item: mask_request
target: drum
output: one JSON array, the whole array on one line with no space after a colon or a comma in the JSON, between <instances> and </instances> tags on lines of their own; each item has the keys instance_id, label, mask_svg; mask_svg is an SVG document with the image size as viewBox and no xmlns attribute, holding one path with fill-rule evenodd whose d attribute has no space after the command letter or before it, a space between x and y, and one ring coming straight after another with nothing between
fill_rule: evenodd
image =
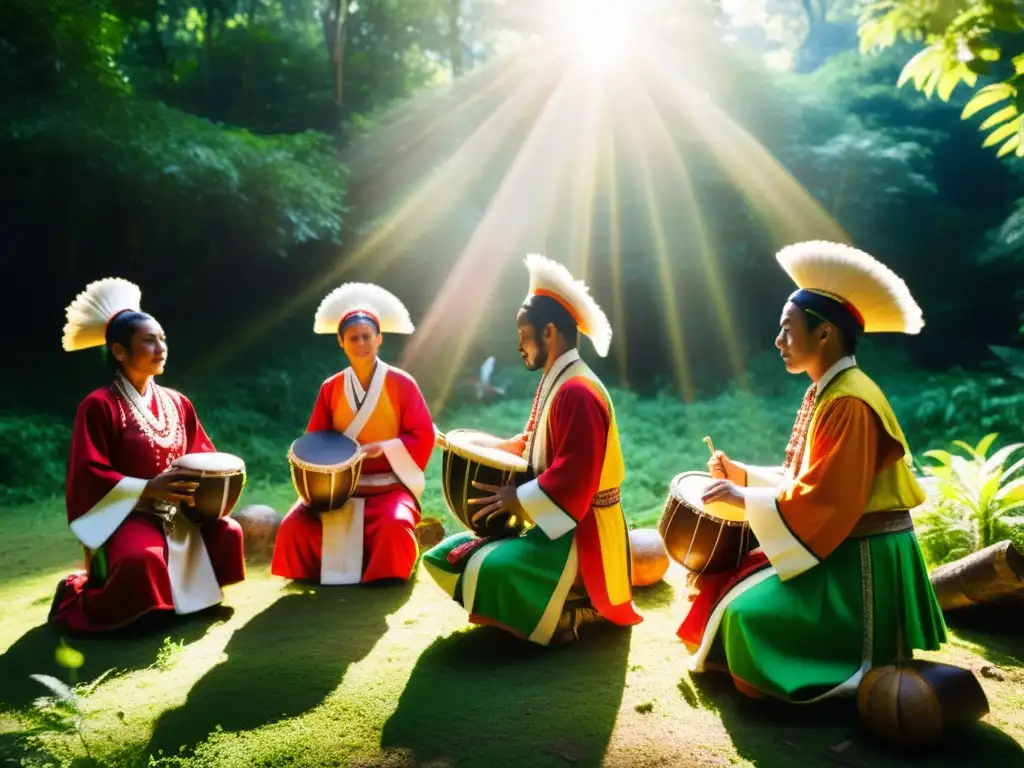
<instances>
[{"instance_id":1,"label":"drum","mask_svg":"<svg viewBox=\"0 0 1024 768\"><path fill-rule=\"evenodd\" d=\"M289 448L288 457L293 485L297 493L313 512L323 512L341 508L354 493L360 477L363 455L357 442L343 434L332 430L308 432L294 441Z\"/></svg>"},{"instance_id":2,"label":"drum","mask_svg":"<svg viewBox=\"0 0 1024 768\"><path fill-rule=\"evenodd\" d=\"M198 487L194 494L194 507L184 503L179 504L179 511L194 524L201 525L229 515L238 501L246 481L245 463L242 459L232 454L219 452L202 452L186 454L173 461L171 466L199 476Z\"/></svg>"},{"instance_id":3,"label":"drum","mask_svg":"<svg viewBox=\"0 0 1024 768\"><path fill-rule=\"evenodd\" d=\"M525 528L524 521L515 517L497 516L484 525L472 523L472 516L481 510L484 506L468 504L469 500L491 496L491 492L474 488L472 482L500 486L513 482L518 486L530 479L527 460L501 449L482 445L478 441L493 441L498 439L477 430L460 429L448 432L442 440L442 490L447 507L462 525L479 536L493 538L518 536Z\"/></svg>"},{"instance_id":4,"label":"drum","mask_svg":"<svg viewBox=\"0 0 1024 768\"><path fill-rule=\"evenodd\" d=\"M687 472L677 475L672 481L658 528L670 557L694 573L717 573L736 567L742 559L757 543L745 519L745 509L723 502L714 502L704 505L701 498L705 489L714 479L707 472Z\"/></svg>"}]
</instances>

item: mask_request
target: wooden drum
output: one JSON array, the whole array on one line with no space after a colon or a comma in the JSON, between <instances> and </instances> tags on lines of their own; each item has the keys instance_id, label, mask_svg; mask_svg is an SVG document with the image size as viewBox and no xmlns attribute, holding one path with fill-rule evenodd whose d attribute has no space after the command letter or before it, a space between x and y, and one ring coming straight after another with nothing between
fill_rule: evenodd
<instances>
[{"instance_id":1,"label":"wooden drum","mask_svg":"<svg viewBox=\"0 0 1024 768\"><path fill-rule=\"evenodd\" d=\"M452 430L442 438L442 490L447 507L463 526L480 536L495 538L517 536L524 531L524 522L513 516L500 516L493 518L485 525L472 523L472 516L481 510L484 506L468 504L470 500L491 496L491 492L475 488L471 483L478 482L500 487L511 482L520 485L529 479L527 460L508 452L482 443L496 442L499 438L474 430Z\"/></svg>"},{"instance_id":2,"label":"wooden drum","mask_svg":"<svg viewBox=\"0 0 1024 768\"><path fill-rule=\"evenodd\" d=\"M341 508L352 496L358 484L364 455L356 441L339 432L331 430L308 432L294 441L289 448L288 457L293 485L298 495L314 514Z\"/></svg>"},{"instance_id":3,"label":"wooden drum","mask_svg":"<svg viewBox=\"0 0 1024 768\"><path fill-rule=\"evenodd\" d=\"M736 567L742 559L757 543L745 519L745 509L723 502L713 502L705 506L701 499L705 489L714 479L706 472L695 471L678 474L672 481L658 529L670 557L694 573L717 573Z\"/></svg>"},{"instance_id":4,"label":"wooden drum","mask_svg":"<svg viewBox=\"0 0 1024 768\"><path fill-rule=\"evenodd\" d=\"M194 494L194 507L184 503L179 504L179 511L194 524L199 525L217 520L230 514L240 497L246 480L245 463L240 457L228 453L216 452L202 452L186 454L173 461L171 467L197 475L198 487Z\"/></svg>"}]
</instances>

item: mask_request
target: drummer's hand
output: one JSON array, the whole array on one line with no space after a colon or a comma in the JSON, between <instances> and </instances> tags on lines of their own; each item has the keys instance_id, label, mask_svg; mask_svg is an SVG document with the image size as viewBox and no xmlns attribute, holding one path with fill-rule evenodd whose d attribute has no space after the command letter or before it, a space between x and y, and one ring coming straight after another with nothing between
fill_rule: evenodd
<instances>
[{"instance_id":1,"label":"drummer's hand","mask_svg":"<svg viewBox=\"0 0 1024 768\"><path fill-rule=\"evenodd\" d=\"M710 473L713 478L722 479L727 479L740 485L745 485L744 471L739 467L721 451L716 451L714 457L709 460L707 465Z\"/></svg>"},{"instance_id":2,"label":"drummer's hand","mask_svg":"<svg viewBox=\"0 0 1024 768\"><path fill-rule=\"evenodd\" d=\"M364 458L375 458L381 456L383 453L383 449L379 443L368 443L368 444L361 446L361 451L364 455Z\"/></svg>"},{"instance_id":3,"label":"drummer's hand","mask_svg":"<svg viewBox=\"0 0 1024 768\"><path fill-rule=\"evenodd\" d=\"M141 495L143 497L173 503L184 503L190 506L194 506L194 492L199 488L198 477L193 473L179 469L170 469L148 481Z\"/></svg>"},{"instance_id":4,"label":"drummer's hand","mask_svg":"<svg viewBox=\"0 0 1024 768\"><path fill-rule=\"evenodd\" d=\"M522 457L525 452L527 440L526 434L520 434L498 444L499 448L505 451L513 454Z\"/></svg>"},{"instance_id":5,"label":"drummer's hand","mask_svg":"<svg viewBox=\"0 0 1024 768\"><path fill-rule=\"evenodd\" d=\"M702 502L706 504L712 501L724 502L739 507L745 507L745 497L743 493L743 489L731 481L723 479L719 479L713 481L705 490L702 496Z\"/></svg>"},{"instance_id":6,"label":"drummer's hand","mask_svg":"<svg viewBox=\"0 0 1024 768\"><path fill-rule=\"evenodd\" d=\"M516 486L513 482L503 486L497 486L476 482L472 482L473 486L478 489L493 492L492 496L469 500L467 504L484 506L481 510L472 515L472 522L475 524L487 522L495 515L505 513L521 516L524 512L516 494Z\"/></svg>"}]
</instances>

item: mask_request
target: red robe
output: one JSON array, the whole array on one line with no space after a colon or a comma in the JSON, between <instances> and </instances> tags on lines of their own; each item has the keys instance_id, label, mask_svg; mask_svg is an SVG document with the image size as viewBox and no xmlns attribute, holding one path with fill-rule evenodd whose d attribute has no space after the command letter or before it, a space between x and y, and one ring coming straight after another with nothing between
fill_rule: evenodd
<instances>
[{"instance_id":1,"label":"red robe","mask_svg":"<svg viewBox=\"0 0 1024 768\"><path fill-rule=\"evenodd\" d=\"M379 457L364 459L355 496L364 500L362 546L362 583L385 579L410 579L419 551L414 529L420 518L419 500L424 486L423 475L434 447L435 430L426 402L416 382L408 373L379 361L377 376L383 377L379 396L373 403L373 384L367 389L362 407L373 409L355 438L360 444L383 443L385 453ZM323 560L323 524L318 517L310 513L306 504L299 499L284 519L278 531L272 564L272 573L290 579L321 582ZM322 384L306 431L334 430L342 432L349 428L361 408L355 408L346 389L355 379L349 368L329 378Z\"/></svg>"},{"instance_id":2,"label":"red robe","mask_svg":"<svg viewBox=\"0 0 1024 768\"><path fill-rule=\"evenodd\" d=\"M578 549L579 573L575 583L583 585L595 609L608 620L622 626L636 625L643 621L632 602L631 569L628 526L618 496L618 486L624 476L624 465L613 411L603 387L578 358L574 349L556 362L549 375L556 380L566 368L570 371L551 396L550 410L545 418L539 389L527 431L537 430L533 440L544 440L542 470L536 479L518 487L517 496L525 511L551 540L573 531ZM536 468L539 446L531 446L529 460ZM601 502L601 497L610 494L611 498Z\"/></svg>"},{"instance_id":3,"label":"red robe","mask_svg":"<svg viewBox=\"0 0 1024 768\"><path fill-rule=\"evenodd\" d=\"M177 610L168 565L168 540L156 519L134 509L146 482L166 470L175 459L187 453L215 451L214 446L204 430L190 401L178 392L150 383L148 403L139 398L152 415L163 419L163 429L147 426L114 384L95 390L82 401L75 416L66 481L67 520L85 548L87 574L78 573L65 577L58 586L49 620L56 626L71 633L110 630L127 625L153 610ZM222 586L242 581L245 576L242 530L236 521L226 518L199 528L218 584ZM179 603L187 603L187 595L179 595Z\"/></svg>"}]
</instances>

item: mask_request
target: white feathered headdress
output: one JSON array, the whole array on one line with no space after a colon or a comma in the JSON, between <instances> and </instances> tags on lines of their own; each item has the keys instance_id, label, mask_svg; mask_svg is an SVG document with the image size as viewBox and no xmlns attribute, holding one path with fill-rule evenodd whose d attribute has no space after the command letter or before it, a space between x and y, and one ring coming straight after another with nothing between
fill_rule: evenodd
<instances>
[{"instance_id":1,"label":"white feathered headdress","mask_svg":"<svg viewBox=\"0 0 1024 768\"><path fill-rule=\"evenodd\" d=\"M612 337L612 328L604 312L592 297L583 281L574 279L566 267L540 254L532 253L526 256L526 263L530 276L530 284L527 300L534 295L547 296L555 300L565 308L576 321L578 330L590 338L598 354L604 358L608 353Z\"/></svg>"},{"instance_id":2,"label":"white feathered headdress","mask_svg":"<svg viewBox=\"0 0 1024 768\"><path fill-rule=\"evenodd\" d=\"M810 241L793 244L780 250L776 256L779 263L800 289L832 299L843 305L859 322L865 333L894 332L917 335L924 326L923 314L904 281L890 269L870 255L846 244L823 241Z\"/></svg>"},{"instance_id":3,"label":"white feathered headdress","mask_svg":"<svg viewBox=\"0 0 1024 768\"><path fill-rule=\"evenodd\" d=\"M315 314L314 334L336 334L343 320L355 313L360 312L370 315L377 323L381 333L410 334L415 330L408 311L402 302L394 295L385 289L372 283L345 283L331 292L323 299Z\"/></svg>"},{"instance_id":4,"label":"white feathered headdress","mask_svg":"<svg viewBox=\"0 0 1024 768\"><path fill-rule=\"evenodd\" d=\"M66 309L67 320L63 330L63 347L65 351L74 351L106 345L106 330L109 323L116 315L125 310L140 311L141 291L137 285L121 278L106 278L89 284L73 301Z\"/></svg>"}]
</instances>

